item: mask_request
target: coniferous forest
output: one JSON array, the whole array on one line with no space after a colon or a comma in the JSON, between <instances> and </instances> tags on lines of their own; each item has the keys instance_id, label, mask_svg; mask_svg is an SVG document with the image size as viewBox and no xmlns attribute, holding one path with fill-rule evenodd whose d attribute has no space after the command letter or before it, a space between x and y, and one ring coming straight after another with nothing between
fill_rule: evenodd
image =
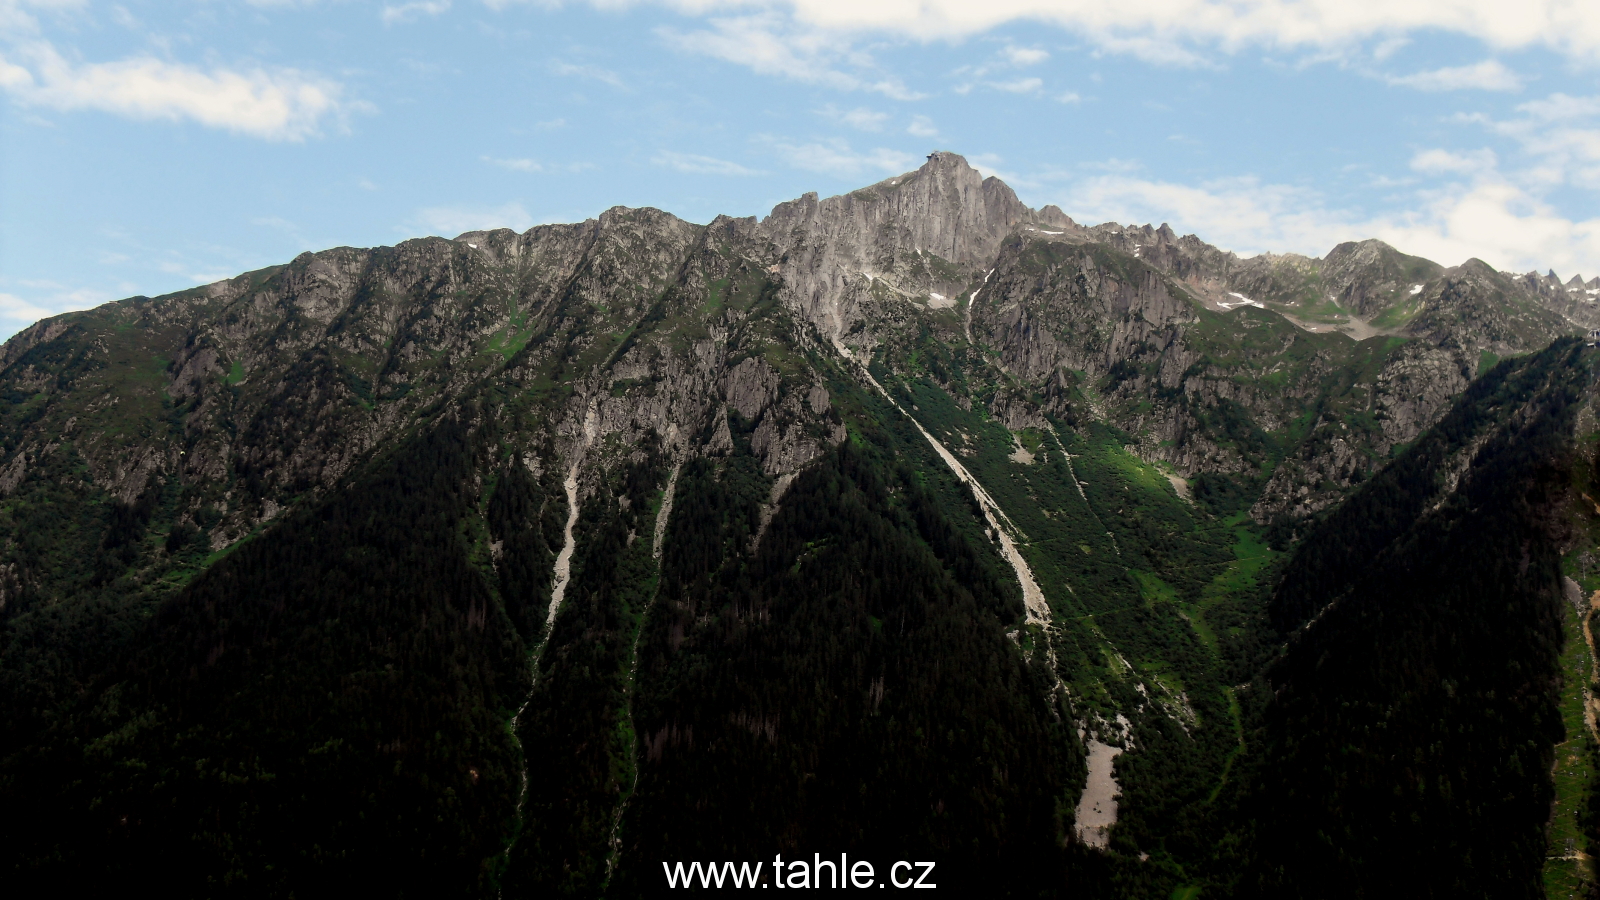
<instances>
[{"instance_id":1,"label":"coniferous forest","mask_svg":"<svg viewBox=\"0 0 1600 900\"><path fill-rule=\"evenodd\" d=\"M195 293L129 300L39 324L0 348L0 867L15 897L157 886L176 897L638 897L670 893L662 863L762 863L845 858L870 863L880 886L897 860L934 861L938 888L964 896L1044 898L1596 897L1590 850L1600 845L1591 618L1600 598L1600 433L1593 349L1526 306L1501 319L1457 284L1446 337L1394 330L1361 340L1292 323L1294 285L1250 308L1216 308L1177 241L1134 255L1123 232L1041 231L1054 214L1007 206L1008 188L944 157L892 186L903 193L966 178L1013 219L978 250L879 258L889 276L837 286L850 328L805 305L828 243L803 217L899 202L890 186L698 227L653 210L615 210L590 223L312 255ZM961 286L950 306L917 305L893 292L913 279Z\"/></svg>"}]
</instances>

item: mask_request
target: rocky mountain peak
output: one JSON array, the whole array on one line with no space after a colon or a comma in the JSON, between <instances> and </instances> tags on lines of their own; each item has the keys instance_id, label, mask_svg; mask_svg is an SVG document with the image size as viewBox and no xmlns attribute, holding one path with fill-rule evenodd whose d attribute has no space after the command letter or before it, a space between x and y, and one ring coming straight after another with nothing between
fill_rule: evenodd
<instances>
[{"instance_id":1,"label":"rocky mountain peak","mask_svg":"<svg viewBox=\"0 0 1600 900\"><path fill-rule=\"evenodd\" d=\"M1034 215L999 178L985 178L959 154L935 151L920 168L849 193L819 200L814 192L776 206L761 226L779 247L796 238L804 242L806 236L843 239L849 249L866 256L901 250L931 253L950 262L977 263L991 258L1002 239L1019 223L1033 220Z\"/></svg>"},{"instance_id":2,"label":"rocky mountain peak","mask_svg":"<svg viewBox=\"0 0 1600 900\"><path fill-rule=\"evenodd\" d=\"M1324 259L1327 263L1334 264L1348 260L1352 262L1377 260L1388 254L1398 254L1394 247L1379 239L1368 239L1359 241L1350 241L1342 243L1333 248Z\"/></svg>"},{"instance_id":3,"label":"rocky mountain peak","mask_svg":"<svg viewBox=\"0 0 1600 900\"><path fill-rule=\"evenodd\" d=\"M1458 277L1471 277L1494 278L1500 274L1490 265L1478 258L1474 257L1457 266L1446 270L1447 275Z\"/></svg>"}]
</instances>

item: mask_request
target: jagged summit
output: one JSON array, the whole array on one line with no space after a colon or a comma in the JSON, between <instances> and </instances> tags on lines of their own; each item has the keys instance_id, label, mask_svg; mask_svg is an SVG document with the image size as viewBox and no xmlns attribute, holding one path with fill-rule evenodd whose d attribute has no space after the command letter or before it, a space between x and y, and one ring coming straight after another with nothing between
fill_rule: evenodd
<instances>
[{"instance_id":1,"label":"jagged summit","mask_svg":"<svg viewBox=\"0 0 1600 900\"><path fill-rule=\"evenodd\" d=\"M1018 223L1035 220L1037 214L1020 202L1011 188L995 177L985 178L959 154L938 151L920 168L855 191L821 200L813 192L779 205L760 223L763 230L775 238L815 226L843 239L860 252L926 251L954 263L972 263L992 256L996 246Z\"/></svg>"}]
</instances>

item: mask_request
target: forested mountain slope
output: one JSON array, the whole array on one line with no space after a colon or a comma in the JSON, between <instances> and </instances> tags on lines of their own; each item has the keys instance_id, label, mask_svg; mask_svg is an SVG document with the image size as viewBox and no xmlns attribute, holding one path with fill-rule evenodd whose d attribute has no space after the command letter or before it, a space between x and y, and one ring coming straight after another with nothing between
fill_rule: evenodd
<instances>
[{"instance_id":1,"label":"forested mountain slope","mask_svg":"<svg viewBox=\"0 0 1600 900\"><path fill-rule=\"evenodd\" d=\"M1457 406L1405 454L1314 527L1287 566L1269 609L1275 628L1292 635L1286 654L1271 667L1261 688L1270 687L1254 797L1247 805L1259 834L1255 891L1264 897L1464 896L1541 897L1554 745L1563 739L1557 666L1562 640L1561 552L1582 539L1568 512L1578 492L1593 492L1584 473L1597 447L1574 442L1577 413L1592 396L1593 369L1577 342L1559 342L1540 354L1501 364L1474 382Z\"/></svg>"},{"instance_id":2,"label":"forested mountain slope","mask_svg":"<svg viewBox=\"0 0 1600 900\"><path fill-rule=\"evenodd\" d=\"M126 301L41 322L0 347L0 795L8 811L0 858L14 877L101 886L160 879L182 894L632 896L659 888L661 859L759 859L810 852L943 860L949 885L968 877L1015 896L1164 897L1185 886L1213 892L1364 890L1423 821L1437 860L1484 835L1478 857L1419 889L1536 889L1558 707L1575 688L1554 675L1563 639L1550 585L1592 545L1575 499L1592 424L1586 351L1569 339L1592 319L1589 295L1470 263L1450 270L1373 242L1340 245L1325 258L1237 257L1165 228L1079 227L1053 206L1037 212L950 153L915 171L837 198L805 195L765 217L690 224L658 211L615 208L588 222L324 252L189 292ZM1372 746L1466 780L1363 832L1396 772L1375 757L1318 754L1369 734L1368 715L1449 713ZM1480 707L1499 717L1455 758L1428 749ZM1462 653L1513 674L1473 681ZM1424 580L1446 592L1435 605L1415 603ZM1372 652L1399 668L1357 671Z\"/></svg>"}]
</instances>

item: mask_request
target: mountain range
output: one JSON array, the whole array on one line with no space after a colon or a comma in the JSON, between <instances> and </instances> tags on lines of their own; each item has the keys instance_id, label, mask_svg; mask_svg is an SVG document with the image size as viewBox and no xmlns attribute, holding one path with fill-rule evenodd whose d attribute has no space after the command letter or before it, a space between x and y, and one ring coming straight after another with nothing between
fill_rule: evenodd
<instances>
[{"instance_id":1,"label":"mountain range","mask_svg":"<svg viewBox=\"0 0 1600 900\"><path fill-rule=\"evenodd\" d=\"M16 883L102 887L156 882L181 895L636 896L663 891L662 863L833 856L938 861L942 887L1021 897L1589 897L1597 883L1588 851L1600 834L1590 597L1600 598L1593 329L1600 328L1600 280L1500 273L1477 259L1449 269L1372 240L1340 244L1322 257L1232 254L1166 227L1081 226L1053 205L1036 210L950 152L913 171L835 198L808 194L755 217L691 224L659 210L614 208L589 221L325 251L200 288L44 319L0 346L0 839L0 858Z\"/></svg>"}]
</instances>

